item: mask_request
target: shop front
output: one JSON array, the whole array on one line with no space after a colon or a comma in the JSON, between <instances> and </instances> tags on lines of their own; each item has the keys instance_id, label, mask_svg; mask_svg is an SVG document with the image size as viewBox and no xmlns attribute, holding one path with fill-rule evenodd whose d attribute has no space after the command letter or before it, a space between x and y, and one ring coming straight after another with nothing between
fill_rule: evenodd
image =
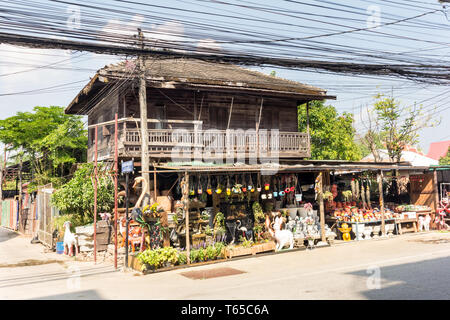
<instances>
[{"instance_id":1,"label":"shop front","mask_svg":"<svg viewBox=\"0 0 450 320\"><path fill-rule=\"evenodd\" d=\"M135 253L135 258L130 260L139 262L137 267L152 271L171 266L200 263L210 263L218 260L287 249L298 250L330 245L336 242L367 240L412 231L427 230L431 227L429 222L434 212L430 206L416 204L413 191L414 173L423 172L424 168L413 168L405 164L395 165L321 161L302 161L294 163L283 163L277 166L228 165L217 165L203 166L166 164L153 166L153 180L149 189L153 204L143 208L141 214L134 216L135 224L141 226L145 234L141 243L143 253Z\"/></svg>"}]
</instances>

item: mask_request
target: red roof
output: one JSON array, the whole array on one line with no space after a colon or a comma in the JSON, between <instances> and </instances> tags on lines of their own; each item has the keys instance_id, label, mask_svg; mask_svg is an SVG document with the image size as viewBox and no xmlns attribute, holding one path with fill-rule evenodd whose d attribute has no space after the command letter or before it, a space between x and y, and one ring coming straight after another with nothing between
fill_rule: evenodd
<instances>
[{"instance_id":1,"label":"red roof","mask_svg":"<svg viewBox=\"0 0 450 320\"><path fill-rule=\"evenodd\" d=\"M436 160L438 160L442 157L446 155L450 146L450 139L446 141L434 142L430 144L429 152L428 152L427 156Z\"/></svg>"}]
</instances>

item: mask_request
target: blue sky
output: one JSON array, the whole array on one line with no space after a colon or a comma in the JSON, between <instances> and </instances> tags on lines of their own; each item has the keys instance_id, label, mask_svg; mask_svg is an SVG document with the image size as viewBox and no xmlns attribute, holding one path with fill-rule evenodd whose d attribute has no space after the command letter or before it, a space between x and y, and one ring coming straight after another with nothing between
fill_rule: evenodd
<instances>
[{"instance_id":1,"label":"blue sky","mask_svg":"<svg viewBox=\"0 0 450 320\"><path fill-rule=\"evenodd\" d=\"M152 4L183 9L243 16L250 18L248 22L225 17L215 18L218 26L227 26L285 37L302 37L357 28L365 28L374 10L378 10L381 25L393 21L394 16L411 17L425 12L430 8L438 9L436 0L413 1L409 9L405 0L377 1L347 0L339 2L342 11L331 10L338 7L331 1L262 1L250 0L241 2L229 0L227 5L194 0L176 1L153 1ZM18 111L29 111L36 105L46 106L51 105L66 106L99 68L124 58L86 53L22 48L1 44L0 49L0 119L13 115ZM440 120L439 126L421 130L419 147L426 153L431 142L450 139L448 127L450 120L450 109L445 110L446 105L450 106L450 90L449 86L422 84L403 79L347 76L309 71L297 71L268 67L256 69L269 74L274 69L280 77L313 85L326 89L329 93L338 97L336 101L327 101L340 111L354 112L357 132L364 133L365 125L364 108L373 102L373 96L378 93L393 94L405 107L424 100L423 107L433 115L433 121ZM412 19L404 29L400 26L382 26L375 30L404 37L375 37L370 32L356 32L339 36L331 36L304 43L311 46L329 44L386 52L393 58L392 63L406 53L411 57L433 59L450 62L450 25L442 11L422 17L420 22L431 22L441 24L443 29L425 29ZM147 7L113 1L102 1L96 0L89 3L127 8L138 14L129 16L108 14L102 27L103 31L110 29L117 30L124 34L131 34L138 25L142 27L147 38L176 41L188 37L196 46L211 45L212 40L224 36L193 28L181 21L186 19L186 12L156 7ZM263 11L247 10L233 5L240 3L286 9L287 16ZM237 51L260 50L257 46L217 44L214 46ZM212 18L200 13L189 13L189 19L201 22L206 22ZM293 49L290 53L302 58L310 58L311 50ZM154 21L148 18L151 13L166 17L166 21ZM81 7L81 28L90 11ZM60 14L69 16L66 4L60 4ZM328 58L332 55L339 59L343 57L337 52L327 52ZM54 63L59 69L41 67ZM263 52L271 52L269 47L260 47ZM414 36L427 41L421 42L413 41ZM367 13L355 15L344 10ZM284 25L278 25L270 21L283 21ZM64 87L50 88L62 84L68 84ZM48 87L37 92L26 92ZM355 60L362 61L360 57L354 56ZM144 18L137 13L148 14ZM326 24L310 20L326 21ZM256 18L266 22L256 22ZM325 18L328 14L335 17Z\"/></svg>"}]
</instances>

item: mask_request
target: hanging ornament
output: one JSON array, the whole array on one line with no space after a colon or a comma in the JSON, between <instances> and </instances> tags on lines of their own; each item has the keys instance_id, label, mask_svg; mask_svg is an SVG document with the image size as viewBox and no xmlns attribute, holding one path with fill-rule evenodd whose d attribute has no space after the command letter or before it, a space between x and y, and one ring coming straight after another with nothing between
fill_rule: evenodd
<instances>
[{"instance_id":1,"label":"hanging ornament","mask_svg":"<svg viewBox=\"0 0 450 320\"><path fill-rule=\"evenodd\" d=\"M275 177L274 185L273 190L274 188L273 193L273 197L276 198L278 197L278 187L279 189L278 183L278 179Z\"/></svg>"},{"instance_id":2,"label":"hanging ornament","mask_svg":"<svg viewBox=\"0 0 450 320\"><path fill-rule=\"evenodd\" d=\"M221 194L222 192L222 187L220 183L220 179L218 175L217 180L217 185L215 190L216 194Z\"/></svg>"},{"instance_id":3,"label":"hanging ornament","mask_svg":"<svg viewBox=\"0 0 450 320\"><path fill-rule=\"evenodd\" d=\"M245 176L246 175L242 175L242 179L241 183L242 187L241 188L242 192L245 192L243 193L247 192L247 182Z\"/></svg>"},{"instance_id":4,"label":"hanging ornament","mask_svg":"<svg viewBox=\"0 0 450 320\"><path fill-rule=\"evenodd\" d=\"M262 189L261 184L261 177L259 173L258 172L257 181L257 191L260 192L261 192Z\"/></svg>"},{"instance_id":5,"label":"hanging ornament","mask_svg":"<svg viewBox=\"0 0 450 320\"><path fill-rule=\"evenodd\" d=\"M189 194L192 196L195 195L195 189L194 184L195 180L194 182L194 177L191 177L193 178L189 180L191 180L189 184L190 186L190 190Z\"/></svg>"},{"instance_id":6,"label":"hanging ornament","mask_svg":"<svg viewBox=\"0 0 450 320\"><path fill-rule=\"evenodd\" d=\"M199 176L197 180L197 192L200 196L203 192L203 191L201 183L201 176Z\"/></svg>"},{"instance_id":7,"label":"hanging ornament","mask_svg":"<svg viewBox=\"0 0 450 320\"><path fill-rule=\"evenodd\" d=\"M248 187L248 190L250 190L250 192L254 192L255 190L254 186L253 185L252 176L250 173L250 179Z\"/></svg>"},{"instance_id":8,"label":"hanging ornament","mask_svg":"<svg viewBox=\"0 0 450 320\"><path fill-rule=\"evenodd\" d=\"M208 178L207 187L206 191L208 195L212 195L212 191L211 182L210 175L208 175Z\"/></svg>"},{"instance_id":9,"label":"hanging ornament","mask_svg":"<svg viewBox=\"0 0 450 320\"><path fill-rule=\"evenodd\" d=\"M230 180L229 176L227 176L227 182L226 193L229 197L231 195L231 191Z\"/></svg>"}]
</instances>

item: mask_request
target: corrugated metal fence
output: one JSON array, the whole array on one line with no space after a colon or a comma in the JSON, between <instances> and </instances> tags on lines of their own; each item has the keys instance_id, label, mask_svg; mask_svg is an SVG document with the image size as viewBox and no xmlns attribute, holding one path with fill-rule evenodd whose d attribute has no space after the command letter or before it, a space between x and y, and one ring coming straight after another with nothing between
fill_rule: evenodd
<instances>
[{"instance_id":1,"label":"corrugated metal fence","mask_svg":"<svg viewBox=\"0 0 450 320\"><path fill-rule=\"evenodd\" d=\"M6 199L2 201L1 202L1 226L14 230L18 230L18 201L14 199Z\"/></svg>"},{"instance_id":2,"label":"corrugated metal fence","mask_svg":"<svg viewBox=\"0 0 450 320\"><path fill-rule=\"evenodd\" d=\"M22 202L22 213L19 218L19 202L16 197L13 199L5 199L0 202L0 226L15 230L19 230L21 233L29 235L37 235L39 240L44 244L50 247L53 247L53 227L52 218L59 215L58 209L50 205L50 199L51 195L54 191L51 184L37 188L39 189L35 198L26 193L23 197Z\"/></svg>"}]
</instances>

